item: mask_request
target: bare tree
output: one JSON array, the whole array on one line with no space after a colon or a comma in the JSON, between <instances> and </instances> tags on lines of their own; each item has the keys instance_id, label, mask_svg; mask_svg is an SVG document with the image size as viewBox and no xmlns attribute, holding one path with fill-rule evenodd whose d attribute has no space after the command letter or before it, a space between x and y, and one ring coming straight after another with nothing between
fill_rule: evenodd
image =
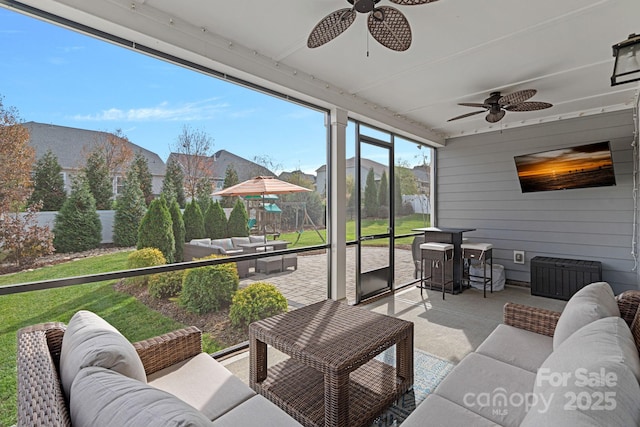
<instances>
[{"instance_id":1,"label":"bare tree","mask_svg":"<svg viewBox=\"0 0 640 427\"><path fill-rule=\"evenodd\" d=\"M184 183L186 196L195 199L202 182L210 181L212 177L212 138L205 131L191 129L189 126L185 125L182 130L176 141L171 147L172 151L178 154L178 162L182 169L184 177Z\"/></svg>"}]
</instances>

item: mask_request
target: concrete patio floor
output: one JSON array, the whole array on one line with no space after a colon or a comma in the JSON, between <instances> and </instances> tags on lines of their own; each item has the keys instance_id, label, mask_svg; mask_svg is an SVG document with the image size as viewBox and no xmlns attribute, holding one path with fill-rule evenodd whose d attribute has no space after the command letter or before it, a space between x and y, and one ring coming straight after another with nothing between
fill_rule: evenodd
<instances>
[{"instance_id":1,"label":"concrete patio floor","mask_svg":"<svg viewBox=\"0 0 640 427\"><path fill-rule=\"evenodd\" d=\"M419 289L412 285L400 290L391 295L361 306L376 312L400 318L414 323L414 347L442 358L457 363L480 344L502 320L504 303L513 302L559 311L563 309L565 301L532 296L528 287L506 285L503 291L488 293L485 299L481 290L469 289L457 295L446 294L446 300L442 300L442 293L437 291L424 291L422 297ZM279 287L290 302L290 309L295 309L302 303L316 302L326 298L326 262L321 262L317 257L326 260L325 256L299 256L298 270L269 275L257 280L265 279ZM248 351L222 361L230 370L244 381L248 382L249 356ZM404 269L402 280L410 280L414 274L410 251L404 251L406 256L401 258L396 250L396 264ZM270 348L269 357L269 364L277 362L286 356ZM348 277L355 283L355 271L349 271ZM350 250L347 257L355 257L355 251ZM248 283L255 280L257 275L242 282ZM347 261L349 266L355 266L354 262ZM372 251L369 255L373 256L376 251Z\"/></svg>"}]
</instances>

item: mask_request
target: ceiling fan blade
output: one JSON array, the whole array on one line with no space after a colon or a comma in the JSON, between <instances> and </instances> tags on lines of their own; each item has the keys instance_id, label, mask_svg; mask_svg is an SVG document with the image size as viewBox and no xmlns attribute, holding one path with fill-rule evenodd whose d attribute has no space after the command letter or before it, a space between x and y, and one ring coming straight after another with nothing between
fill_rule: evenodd
<instances>
[{"instance_id":1,"label":"ceiling fan blade","mask_svg":"<svg viewBox=\"0 0 640 427\"><path fill-rule=\"evenodd\" d=\"M419 5L434 2L438 0L389 0L392 2L399 5L409 5L407 6L414 5Z\"/></svg>"},{"instance_id":2,"label":"ceiling fan blade","mask_svg":"<svg viewBox=\"0 0 640 427\"><path fill-rule=\"evenodd\" d=\"M307 46L310 48L315 48L323 45L332 40L345 31L354 21L357 13L350 8L343 8L328 15L324 18L314 27L309 36L307 42Z\"/></svg>"},{"instance_id":3,"label":"ceiling fan blade","mask_svg":"<svg viewBox=\"0 0 640 427\"><path fill-rule=\"evenodd\" d=\"M506 113L503 109L496 113L490 112L489 112L486 117L486 121L490 123L495 123L499 121L504 117Z\"/></svg>"},{"instance_id":4,"label":"ceiling fan blade","mask_svg":"<svg viewBox=\"0 0 640 427\"><path fill-rule=\"evenodd\" d=\"M552 107L553 105L549 103L543 102L524 102L521 103L504 107L506 110L519 112L540 110Z\"/></svg>"},{"instance_id":5,"label":"ceiling fan blade","mask_svg":"<svg viewBox=\"0 0 640 427\"><path fill-rule=\"evenodd\" d=\"M489 108L491 107L482 103L458 103L458 105L470 107L485 108Z\"/></svg>"},{"instance_id":6,"label":"ceiling fan blade","mask_svg":"<svg viewBox=\"0 0 640 427\"><path fill-rule=\"evenodd\" d=\"M368 27L371 34L379 43L388 48L397 51L405 51L410 47L412 39L411 29L409 23L406 18L401 12L394 8L386 6L382 6L371 12L368 17Z\"/></svg>"},{"instance_id":7,"label":"ceiling fan blade","mask_svg":"<svg viewBox=\"0 0 640 427\"><path fill-rule=\"evenodd\" d=\"M518 104L523 102L535 95L537 91L533 89L529 89L527 90L523 90L514 92L510 94L502 96L498 99L498 103L502 106Z\"/></svg>"},{"instance_id":8,"label":"ceiling fan blade","mask_svg":"<svg viewBox=\"0 0 640 427\"><path fill-rule=\"evenodd\" d=\"M477 111L469 113L464 114L447 120L448 122L464 118L478 114L485 112L485 110L480 110L482 111Z\"/></svg>"}]
</instances>

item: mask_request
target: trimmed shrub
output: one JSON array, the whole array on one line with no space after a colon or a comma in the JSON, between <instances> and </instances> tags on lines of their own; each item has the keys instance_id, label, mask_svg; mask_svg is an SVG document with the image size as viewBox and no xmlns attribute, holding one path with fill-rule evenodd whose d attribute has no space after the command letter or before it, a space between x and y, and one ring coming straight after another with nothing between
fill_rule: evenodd
<instances>
[{"instance_id":1,"label":"trimmed shrub","mask_svg":"<svg viewBox=\"0 0 640 427\"><path fill-rule=\"evenodd\" d=\"M188 242L194 239L205 238L204 220L202 212L198 203L193 199L186 207L183 216L185 227L185 241Z\"/></svg>"},{"instance_id":2,"label":"trimmed shrub","mask_svg":"<svg viewBox=\"0 0 640 427\"><path fill-rule=\"evenodd\" d=\"M96 204L87 184L83 180L74 182L72 191L70 195L66 200L55 219L53 244L57 252L61 253L74 252L78 252L97 248L101 242L102 225L98 214L96 211Z\"/></svg>"},{"instance_id":3,"label":"trimmed shrub","mask_svg":"<svg viewBox=\"0 0 640 427\"><path fill-rule=\"evenodd\" d=\"M172 200L169 210L171 216L172 222L172 226L175 244L175 248L174 257L175 262L182 262L184 258L185 231L185 227L182 214L178 203L176 200Z\"/></svg>"},{"instance_id":4,"label":"trimmed shrub","mask_svg":"<svg viewBox=\"0 0 640 427\"><path fill-rule=\"evenodd\" d=\"M151 275L148 280L148 291L151 296L158 299L169 298L175 297L181 292L185 270L180 271L176 271Z\"/></svg>"},{"instance_id":5,"label":"trimmed shrub","mask_svg":"<svg viewBox=\"0 0 640 427\"><path fill-rule=\"evenodd\" d=\"M220 203L217 201L211 204L205 215L205 229L206 237L213 239L225 238L227 235L227 219L223 209Z\"/></svg>"},{"instance_id":6,"label":"trimmed shrub","mask_svg":"<svg viewBox=\"0 0 640 427\"><path fill-rule=\"evenodd\" d=\"M132 269L148 267L162 265L166 264L166 260L162 253L159 249L147 247L135 251L128 255L126 266L127 264L127 269ZM125 281L130 284L142 285L146 285L150 277L146 275L144 276L139 276L128 278Z\"/></svg>"},{"instance_id":7,"label":"trimmed shrub","mask_svg":"<svg viewBox=\"0 0 640 427\"><path fill-rule=\"evenodd\" d=\"M152 201L147 212L142 220L138 233L138 240L137 249L150 248L156 248L160 250L164 256L167 263L174 263L175 243L171 216L167 207L165 198L161 197Z\"/></svg>"},{"instance_id":8,"label":"trimmed shrub","mask_svg":"<svg viewBox=\"0 0 640 427\"><path fill-rule=\"evenodd\" d=\"M196 268L187 271L184 278L182 292L180 296L180 303L188 311L198 314L202 314L220 310L221 307L230 303L238 288L239 279L235 262L228 262L230 263ZM213 255L202 259L218 258L218 256Z\"/></svg>"},{"instance_id":9,"label":"trimmed shrub","mask_svg":"<svg viewBox=\"0 0 640 427\"><path fill-rule=\"evenodd\" d=\"M252 322L288 311L288 304L286 299L278 289L272 284L264 282L254 282L245 288L238 291L233 297L229 315L233 326L237 326L246 327Z\"/></svg>"},{"instance_id":10,"label":"trimmed shrub","mask_svg":"<svg viewBox=\"0 0 640 427\"><path fill-rule=\"evenodd\" d=\"M243 203L241 200L237 200L235 206L230 214L229 219L227 225L227 231L228 237L244 237L249 236L250 231L248 225L248 215Z\"/></svg>"}]
</instances>

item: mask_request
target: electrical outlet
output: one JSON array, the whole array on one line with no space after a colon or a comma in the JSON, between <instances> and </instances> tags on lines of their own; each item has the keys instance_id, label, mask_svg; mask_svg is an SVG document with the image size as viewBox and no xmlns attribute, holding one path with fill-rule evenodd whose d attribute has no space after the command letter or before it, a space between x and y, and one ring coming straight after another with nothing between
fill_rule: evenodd
<instances>
[{"instance_id":1,"label":"electrical outlet","mask_svg":"<svg viewBox=\"0 0 640 427\"><path fill-rule=\"evenodd\" d=\"M524 264L525 262L525 252L521 250L514 250L513 255L513 262L517 264Z\"/></svg>"}]
</instances>

